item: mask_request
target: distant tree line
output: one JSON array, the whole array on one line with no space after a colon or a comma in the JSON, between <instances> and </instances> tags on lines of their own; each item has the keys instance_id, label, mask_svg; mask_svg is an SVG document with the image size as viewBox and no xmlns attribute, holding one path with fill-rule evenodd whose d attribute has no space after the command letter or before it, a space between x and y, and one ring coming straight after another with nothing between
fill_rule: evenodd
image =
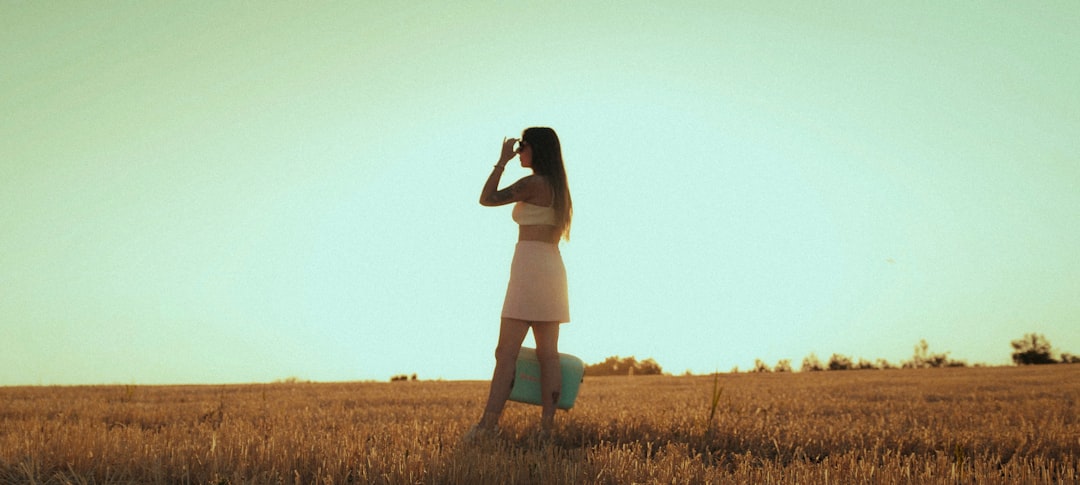
<instances>
[{"instance_id":1,"label":"distant tree line","mask_svg":"<svg viewBox=\"0 0 1080 485\"><path fill-rule=\"evenodd\" d=\"M800 371L849 370L912 368L968 367L968 362L949 358L949 352L939 353L932 353L926 340L921 340L915 347L912 358L895 365L884 359L878 359L872 362L860 357L857 361L845 355L834 353L824 364L816 354L811 353L802 360ZM1032 333L1011 342L1013 350L1012 359L1016 365L1026 365L1067 363L1080 363L1080 357L1067 352L1062 352L1059 359L1054 359L1051 345L1044 335ZM760 359L756 359L753 372L792 372L790 360L782 359L772 369Z\"/></svg>"},{"instance_id":2,"label":"distant tree line","mask_svg":"<svg viewBox=\"0 0 1080 485\"><path fill-rule=\"evenodd\" d=\"M872 362L861 357L855 359L835 352L825 363L815 353L811 353L802 360L800 371L877 370L904 368L968 367L968 362L949 358L949 352L932 353L926 340L921 340L915 347L912 357L897 364L879 358ZM1010 342L1013 349L1012 360L1017 365L1031 365L1065 363L1069 364L1080 363L1080 356L1065 352L1058 354L1059 358L1055 359L1050 342L1041 334L1029 333L1020 339ZM660 365L651 358L639 362L634 356L622 358L613 356L600 363L587 365L585 369L586 375L593 376L628 375L658 375L663 373ZM792 372L793 368L790 359L781 359L772 367L760 359L756 358L752 372ZM731 372L739 372L738 367L734 367ZM976 368L985 364L975 364Z\"/></svg>"},{"instance_id":3,"label":"distant tree line","mask_svg":"<svg viewBox=\"0 0 1080 485\"><path fill-rule=\"evenodd\" d=\"M639 361L633 356L622 358L618 356L610 356L601 363L586 365L585 372L587 376L640 375L659 375L663 374L662 368L656 361L651 358Z\"/></svg>"},{"instance_id":4,"label":"distant tree line","mask_svg":"<svg viewBox=\"0 0 1080 485\"><path fill-rule=\"evenodd\" d=\"M873 362L860 357L856 360L843 354L834 353L825 364L813 352L803 359L800 370L805 372L809 371L838 370L880 370L900 368L928 368L951 367L964 367L968 365L965 361L950 359L948 356L949 352L939 353L930 353L928 342L921 340L914 348L914 353L911 359L902 362L897 365L880 358ZM781 372L791 370L789 361L781 360L774 371ZM769 372L768 366L759 360L755 364L755 371L762 372Z\"/></svg>"}]
</instances>

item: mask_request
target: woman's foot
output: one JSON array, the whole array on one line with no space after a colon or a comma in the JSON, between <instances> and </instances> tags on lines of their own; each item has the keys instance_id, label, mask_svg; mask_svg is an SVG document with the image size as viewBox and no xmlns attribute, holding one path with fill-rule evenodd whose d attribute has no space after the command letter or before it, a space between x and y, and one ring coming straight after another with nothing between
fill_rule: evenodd
<instances>
[{"instance_id":1,"label":"woman's foot","mask_svg":"<svg viewBox=\"0 0 1080 485\"><path fill-rule=\"evenodd\" d=\"M550 433L555 427L555 423L554 414L546 416L542 416L541 419L540 426L541 430L546 431Z\"/></svg>"},{"instance_id":2,"label":"woman's foot","mask_svg":"<svg viewBox=\"0 0 1080 485\"><path fill-rule=\"evenodd\" d=\"M550 428L542 427L536 431L529 439L531 446L543 449L546 449L554 444L554 431Z\"/></svg>"},{"instance_id":3,"label":"woman's foot","mask_svg":"<svg viewBox=\"0 0 1080 485\"><path fill-rule=\"evenodd\" d=\"M471 444L490 439L498 436L499 431L497 427L483 427L479 425L475 425L463 436L462 441L465 443Z\"/></svg>"}]
</instances>

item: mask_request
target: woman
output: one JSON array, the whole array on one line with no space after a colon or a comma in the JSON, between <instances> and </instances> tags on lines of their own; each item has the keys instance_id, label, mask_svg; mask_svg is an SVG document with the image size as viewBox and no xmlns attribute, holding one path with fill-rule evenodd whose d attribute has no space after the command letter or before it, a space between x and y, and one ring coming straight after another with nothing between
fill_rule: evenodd
<instances>
[{"instance_id":1,"label":"woman","mask_svg":"<svg viewBox=\"0 0 1080 485\"><path fill-rule=\"evenodd\" d=\"M524 130L520 140L504 139L500 158L482 189L480 204L489 207L515 203L512 216L519 226L518 239L511 267L510 278L503 306L499 339L496 351L496 363L483 416L466 438L472 439L479 435L494 432L512 388L518 353L529 328L533 331L541 373L542 408L541 425L544 433L550 433L560 393L561 376L558 353L559 324L569 321L568 296L565 270L558 246L560 239L569 239L572 205L558 137L552 128L535 127ZM497 190L505 165L517 155L523 168L531 168L533 173L517 181L505 189Z\"/></svg>"}]
</instances>

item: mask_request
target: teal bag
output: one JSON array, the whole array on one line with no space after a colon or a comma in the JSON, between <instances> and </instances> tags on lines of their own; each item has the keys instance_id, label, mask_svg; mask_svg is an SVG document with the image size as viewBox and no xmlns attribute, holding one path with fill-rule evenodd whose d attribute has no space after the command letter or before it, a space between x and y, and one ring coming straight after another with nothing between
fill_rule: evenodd
<instances>
[{"instance_id":1,"label":"teal bag","mask_svg":"<svg viewBox=\"0 0 1080 485\"><path fill-rule=\"evenodd\" d=\"M522 347L516 362L515 376L509 400L519 402L537 405L541 405L540 365L534 348ZM573 407L584 375L584 362L576 356L560 353L559 358L562 380L559 400L556 404L557 408L567 410Z\"/></svg>"}]
</instances>

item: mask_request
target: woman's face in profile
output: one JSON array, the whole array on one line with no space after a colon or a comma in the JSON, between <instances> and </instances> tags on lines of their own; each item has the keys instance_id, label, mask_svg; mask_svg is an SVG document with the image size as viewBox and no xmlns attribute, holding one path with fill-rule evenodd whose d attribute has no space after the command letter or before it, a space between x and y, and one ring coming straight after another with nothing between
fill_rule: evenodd
<instances>
[{"instance_id":1,"label":"woman's face in profile","mask_svg":"<svg viewBox=\"0 0 1080 485\"><path fill-rule=\"evenodd\" d=\"M532 150L530 145L522 139L519 143L518 155L522 166L527 168L531 167L531 161Z\"/></svg>"}]
</instances>

